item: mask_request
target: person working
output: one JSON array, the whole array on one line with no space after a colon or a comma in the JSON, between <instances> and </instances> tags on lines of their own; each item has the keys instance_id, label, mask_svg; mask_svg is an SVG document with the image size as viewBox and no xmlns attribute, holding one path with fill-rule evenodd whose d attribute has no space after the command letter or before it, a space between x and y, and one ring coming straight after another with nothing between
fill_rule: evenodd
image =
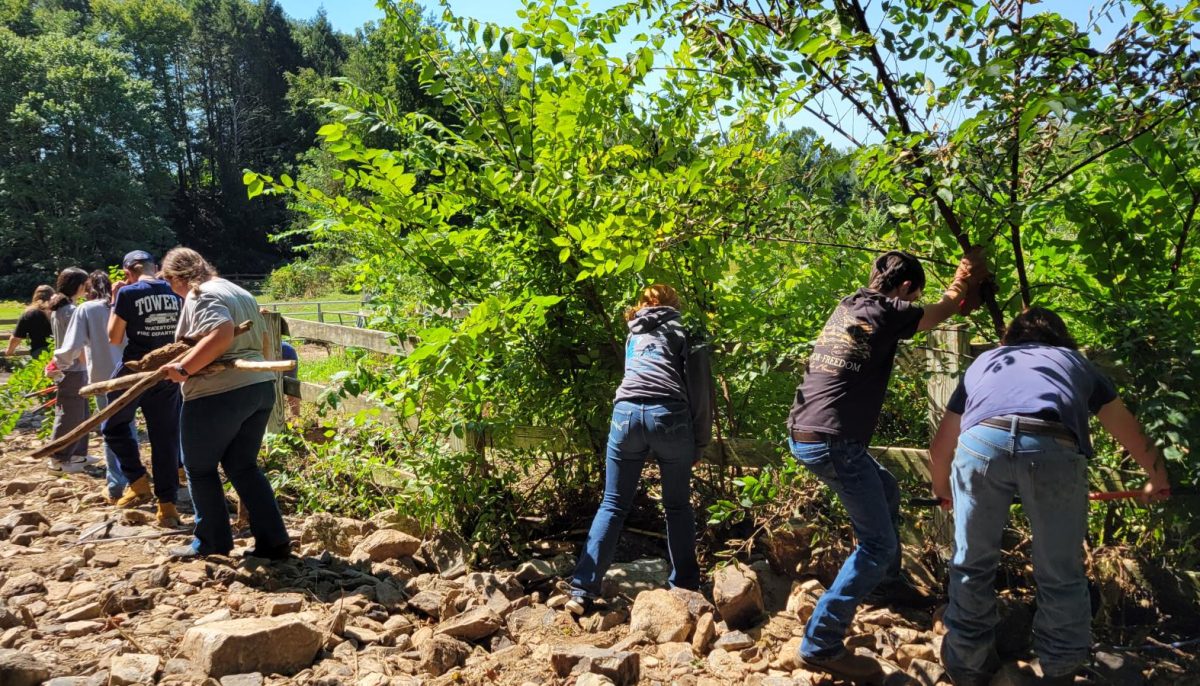
<instances>
[{"instance_id":1,"label":"person working","mask_svg":"<svg viewBox=\"0 0 1200 686\"><path fill-rule=\"evenodd\" d=\"M50 301L56 291L50 285L39 285L35 290L29 304L19 318L7 345L6 356L14 356L22 340L28 340L30 345L30 355L35 359L48 349L52 338L50 307Z\"/></svg>"}]
</instances>

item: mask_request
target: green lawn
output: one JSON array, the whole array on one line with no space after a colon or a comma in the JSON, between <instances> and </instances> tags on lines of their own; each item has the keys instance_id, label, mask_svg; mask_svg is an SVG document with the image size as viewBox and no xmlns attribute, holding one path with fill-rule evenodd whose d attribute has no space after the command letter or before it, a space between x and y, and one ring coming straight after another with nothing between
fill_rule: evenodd
<instances>
[{"instance_id":1,"label":"green lawn","mask_svg":"<svg viewBox=\"0 0 1200 686\"><path fill-rule=\"evenodd\" d=\"M12 320L18 318L23 311L27 304L16 301L0 301L0 320Z\"/></svg>"},{"instance_id":2,"label":"green lawn","mask_svg":"<svg viewBox=\"0 0 1200 686\"><path fill-rule=\"evenodd\" d=\"M266 295L256 295L260 305L294 318L318 321L317 304L319 302L325 323L355 326L356 314L361 306L361 294L332 293L311 298L300 298L276 301Z\"/></svg>"}]
</instances>

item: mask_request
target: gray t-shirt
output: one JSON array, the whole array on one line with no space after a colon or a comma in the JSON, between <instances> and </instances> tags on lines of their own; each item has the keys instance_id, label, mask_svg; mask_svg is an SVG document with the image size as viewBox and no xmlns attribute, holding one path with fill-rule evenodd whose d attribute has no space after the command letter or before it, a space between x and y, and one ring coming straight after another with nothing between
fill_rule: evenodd
<instances>
[{"instance_id":1,"label":"gray t-shirt","mask_svg":"<svg viewBox=\"0 0 1200 686\"><path fill-rule=\"evenodd\" d=\"M234 338L229 348L215 361L225 361L239 359L261 361L265 359L263 353L263 337L267 327L253 295L233 283L221 278L215 278L201 284L198 295L194 290L188 294L179 318L176 339L198 339L211 332L226 321L236 324L249 320L254 324L249 331ZM191 377L183 383L182 393L185 401L217 394L267 381L275 381L276 375L272 372L252 372L228 370L210 375Z\"/></svg>"},{"instance_id":2,"label":"gray t-shirt","mask_svg":"<svg viewBox=\"0 0 1200 686\"><path fill-rule=\"evenodd\" d=\"M78 360L86 350L88 377L90 384L110 379L121 359L124 344L114 345L109 343L107 329L111 309L107 299L98 299L88 301L77 307L70 320L64 339L60 341L55 352L55 360L60 367Z\"/></svg>"},{"instance_id":3,"label":"gray t-shirt","mask_svg":"<svg viewBox=\"0 0 1200 686\"><path fill-rule=\"evenodd\" d=\"M67 331L76 307L72 304L66 304L51 313L51 324L56 348L61 347L66 339ZM86 371L85 363L82 357L75 357L68 367L60 367L60 371L67 372L81 372Z\"/></svg>"}]
</instances>

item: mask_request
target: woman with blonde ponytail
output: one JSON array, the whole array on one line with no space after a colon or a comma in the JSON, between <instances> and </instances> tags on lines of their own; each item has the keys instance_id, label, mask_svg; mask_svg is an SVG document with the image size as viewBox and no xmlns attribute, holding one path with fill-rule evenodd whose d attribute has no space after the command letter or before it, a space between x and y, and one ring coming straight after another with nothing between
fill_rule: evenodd
<instances>
[{"instance_id":1,"label":"woman with blonde ponytail","mask_svg":"<svg viewBox=\"0 0 1200 686\"><path fill-rule=\"evenodd\" d=\"M225 371L198 377L192 375L214 362L233 360L264 360L262 331L266 328L254 296L220 276L198 252L187 248L176 248L167 253L162 262L162 274L176 294L185 298L175 338L193 340L197 343L179 362L167 367L168 379L182 384L183 404L180 422L184 462L195 511L194 540L191 545L170 550L178 558L229 553L233 546L233 535L218 467L222 468L248 512L256 547L246 554L269 559L286 559L290 553L290 541L271 487L256 460L275 400L275 375L271 372ZM235 337L234 324L249 320L255 323L249 334Z\"/></svg>"},{"instance_id":2,"label":"woman with blonde ponytail","mask_svg":"<svg viewBox=\"0 0 1200 686\"><path fill-rule=\"evenodd\" d=\"M567 609L578 616L586 613L601 593L603 578L612 562L624 522L632 504L646 459L652 452L660 468L671 570L669 585L697 591L701 580L695 549L695 522L690 500L691 469L711 439L711 375L706 348L696 345L682 326L680 297L672 287L658 283L645 289L624 316L630 332L627 339L624 378L616 393L607 446L605 491L571 581Z\"/></svg>"}]
</instances>

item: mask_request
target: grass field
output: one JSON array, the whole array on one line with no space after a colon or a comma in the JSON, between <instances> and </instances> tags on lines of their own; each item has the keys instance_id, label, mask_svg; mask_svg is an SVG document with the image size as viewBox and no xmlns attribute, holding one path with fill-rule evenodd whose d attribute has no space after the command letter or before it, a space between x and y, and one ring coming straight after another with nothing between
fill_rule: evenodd
<instances>
[{"instance_id":1,"label":"grass field","mask_svg":"<svg viewBox=\"0 0 1200 686\"><path fill-rule=\"evenodd\" d=\"M20 316L26 305L27 304L16 301L0 301L0 321L9 320L14 320Z\"/></svg>"}]
</instances>

